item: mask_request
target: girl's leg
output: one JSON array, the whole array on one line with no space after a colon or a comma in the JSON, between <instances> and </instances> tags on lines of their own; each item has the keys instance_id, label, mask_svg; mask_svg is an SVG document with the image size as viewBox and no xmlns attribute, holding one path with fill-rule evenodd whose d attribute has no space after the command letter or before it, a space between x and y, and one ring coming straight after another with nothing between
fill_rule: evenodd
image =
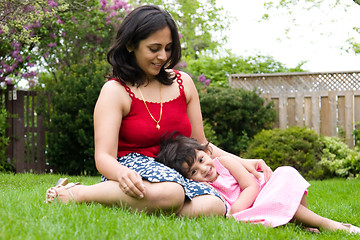
<instances>
[{"instance_id":1,"label":"girl's leg","mask_svg":"<svg viewBox=\"0 0 360 240\"><path fill-rule=\"evenodd\" d=\"M307 201L306 194L304 194L300 203L302 205L307 208Z\"/></svg>"},{"instance_id":2,"label":"girl's leg","mask_svg":"<svg viewBox=\"0 0 360 240\"><path fill-rule=\"evenodd\" d=\"M116 205L129 208L135 211L145 211L149 213L152 213L159 209L160 209L166 212L178 212L183 207L185 196L183 187L176 183L172 182L150 183L144 180L144 183L146 190L144 198L140 199L134 198L127 195L120 189L118 182L109 180L109 181L102 182L97 184L88 186L82 185L77 185L67 190L62 187L56 189L59 201L66 203L72 200L79 203L84 202L95 202L107 205ZM71 191L73 195L73 200L71 194L67 191Z\"/></svg>"},{"instance_id":3,"label":"girl's leg","mask_svg":"<svg viewBox=\"0 0 360 240\"><path fill-rule=\"evenodd\" d=\"M300 223L306 226L311 227L322 228L330 231L343 230L348 231L349 229L341 224L341 223L335 221L318 215L307 208L301 204L300 203L299 207L294 216L293 219L295 223Z\"/></svg>"},{"instance_id":4,"label":"girl's leg","mask_svg":"<svg viewBox=\"0 0 360 240\"><path fill-rule=\"evenodd\" d=\"M225 216L226 210L226 208L224 202L219 198L213 195L203 195L195 197L191 200L192 201L188 200L186 201L183 207L178 213L179 216L195 217L202 216L210 216L212 215Z\"/></svg>"}]
</instances>

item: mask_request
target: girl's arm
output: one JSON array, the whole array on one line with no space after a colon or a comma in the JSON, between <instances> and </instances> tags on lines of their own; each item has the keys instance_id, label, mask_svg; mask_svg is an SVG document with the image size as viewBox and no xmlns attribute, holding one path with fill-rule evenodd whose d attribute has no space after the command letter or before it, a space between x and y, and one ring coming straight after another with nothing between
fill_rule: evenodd
<instances>
[{"instance_id":1,"label":"girl's arm","mask_svg":"<svg viewBox=\"0 0 360 240\"><path fill-rule=\"evenodd\" d=\"M187 114L189 118L192 128L192 132L191 137L195 138L202 144L208 143L204 133L203 125L203 121L201 111L200 103L198 93L193 81L187 73L181 72L181 78L183 79L184 89L187 101ZM212 144L209 145L212 147L212 158L223 156L230 156L235 162L239 162L252 174L259 179L261 175L257 171L263 171L265 178L265 182L269 179L272 173L272 170L266 164L262 159L243 159L239 157L229 153L219 148Z\"/></svg>"},{"instance_id":2,"label":"girl's arm","mask_svg":"<svg viewBox=\"0 0 360 240\"><path fill-rule=\"evenodd\" d=\"M225 156L223 157L219 157L218 159L223 166L228 169L231 174L237 181L241 189L241 193L238 199L232 204L230 211L231 214L247 209L252 206L259 192L260 188L258 184L254 178L242 165L239 161L234 161L230 156Z\"/></svg>"},{"instance_id":3,"label":"girl's arm","mask_svg":"<svg viewBox=\"0 0 360 240\"><path fill-rule=\"evenodd\" d=\"M240 157L233 154L229 153L210 143L210 147L212 148L212 152L211 157L213 158L217 157L226 156L231 157L231 159L235 162L239 162L252 174L258 179L260 180L261 176L258 171L262 171L264 174L265 181L267 182L270 178L272 174L272 169L269 167L267 165L262 159L246 159L240 158Z\"/></svg>"}]
</instances>

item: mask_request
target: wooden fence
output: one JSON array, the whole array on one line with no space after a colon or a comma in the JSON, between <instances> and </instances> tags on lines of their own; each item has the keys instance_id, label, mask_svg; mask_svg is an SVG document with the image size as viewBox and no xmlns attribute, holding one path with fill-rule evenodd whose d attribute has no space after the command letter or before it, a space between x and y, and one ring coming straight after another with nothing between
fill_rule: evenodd
<instances>
[{"instance_id":1,"label":"wooden fence","mask_svg":"<svg viewBox=\"0 0 360 240\"><path fill-rule=\"evenodd\" d=\"M243 88L249 90L258 89L266 100L274 102L277 115L277 120L274 127L283 128L290 126L306 126L318 133L327 136L337 136L344 137L347 143L350 147L354 146L353 132L355 128L355 123L360 121L360 71L353 71L351 72L304 73L287 73L265 74L234 74L229 77L230 86L237 88Z\"/></svg>"},{"instance_id":2,"label":"wooden fence","mask_svg":"<svg viewBox=\"0 0 360 240\"><path fill-rule=\"evenodd\" d=\"M10 143L7 150L8 159L14 166L17 172L34 172L39 173L48 171L49 167L46 163L45 158L45 136L44 117L38 111L41 102L38 93L35 91L29 91L15 90L12 85L8 85L5 91L0 90L0 96L5 99L5 103L6 109L11 115L8 119L9 126L6 133L10 139Z\"/></svg>"}]
</instances>

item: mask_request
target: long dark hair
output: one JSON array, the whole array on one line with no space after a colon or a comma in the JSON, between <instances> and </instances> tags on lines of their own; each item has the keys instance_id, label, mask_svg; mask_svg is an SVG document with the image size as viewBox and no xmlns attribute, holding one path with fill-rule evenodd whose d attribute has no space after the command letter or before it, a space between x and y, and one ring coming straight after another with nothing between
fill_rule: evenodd
<instances>
[{"instance_id":1,"label":"long dark hair","mask_svg":"<svg viewBox=\"0 0 360 240\"><path fill-rule=\"evenodd\" d=\"M155 77L163 84L168 85L172 84L175 77L170 78L170 73L164 69L172 69L181 59L181 47L176 23L168 12L154 5L144 5L136 8L125 17L118 30L112 45L107 55L107 60L112 66L112 73L107 77L112 78L116 78L124 82L128 82L134 85L140 85L145 83L145 74L137 64L134 54L129 52L126 47L130 47L136 49L138 46L140 41L145 39L155 32L169 26L172 39L171 56L161 69L159 74Z\"/></svg>"},{"instance_id":2,"label":"long dark hair","mask_svg":"<svg viewBox=\"0 0 360 240\"><path fill-rule=\"evenodd\" d=\"M181 135L176 135L176 133L172 133L169 137L165 138L161 143L160 147L160 151L156 158L156 161L160 162L174 169L184 176L184 177L188 177L189 169L184 169L183 164L184 162L190 167L193 165L196 159L196 150L201 151L211 151L210 147L208 143L204 145L200 144L196 139L188 137Z\"/></svg>"}]
</instances>

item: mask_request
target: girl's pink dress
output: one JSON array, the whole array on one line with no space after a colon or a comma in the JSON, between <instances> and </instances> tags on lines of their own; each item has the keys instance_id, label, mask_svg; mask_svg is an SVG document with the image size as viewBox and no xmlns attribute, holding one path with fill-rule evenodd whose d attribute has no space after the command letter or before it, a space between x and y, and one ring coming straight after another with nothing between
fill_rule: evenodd
<instances>
[{"instance_id":1,"label":"girl's pink dress","mask_svg":"<svg viewBox=\"0 0 360 240\"><path fill-rule=\"evenodd\" d=\"M267 226L276 227L288 223L293 217L298 208L304 194L307 194L307 189L310 185L299 173L294 167L284 166L276 169L268 182L261 181L257 181L260 187L260 191L252 207L234 214L227 217L232 217L239 221L242 221L254 223L261 223ZM240 187L236 180L224 166L216 158L214 160L217 171L219 175L216 181L210 184L222 194L229 206L231 206L238 198L241 192Z\"/></svg>"}]
</instances>

